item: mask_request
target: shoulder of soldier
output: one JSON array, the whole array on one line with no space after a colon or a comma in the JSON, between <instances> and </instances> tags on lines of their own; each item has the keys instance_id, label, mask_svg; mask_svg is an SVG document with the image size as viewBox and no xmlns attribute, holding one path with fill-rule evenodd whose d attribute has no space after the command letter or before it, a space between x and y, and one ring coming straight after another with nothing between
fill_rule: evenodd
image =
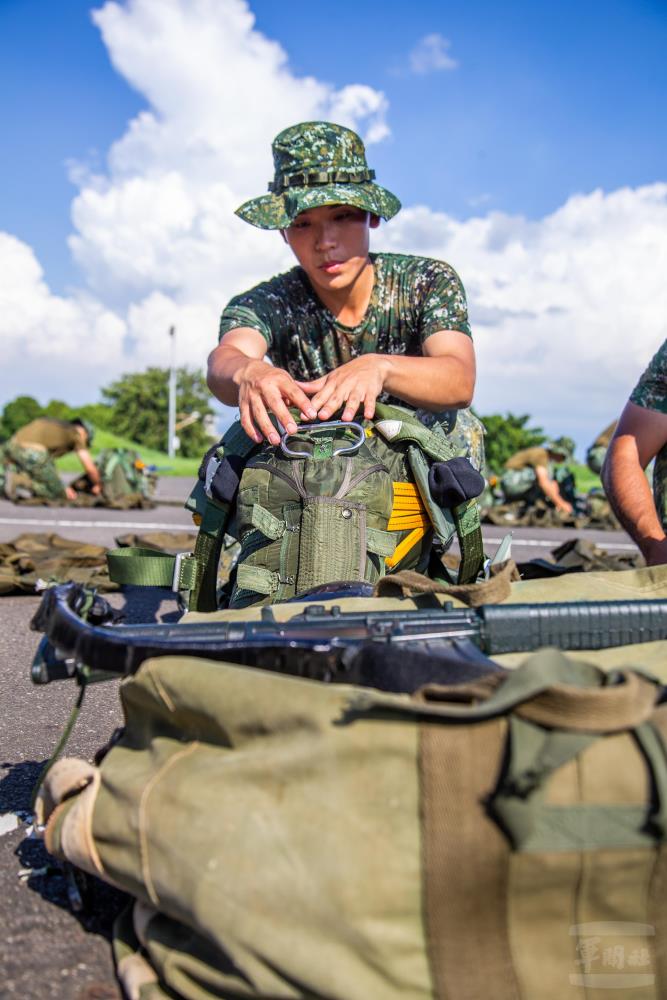
<instances>
[{"instance_id":1,"label":"shoulder of soldier","mask_svg":"<svg viewBox=\"0 0 667 1000\"><path fill-rule=\"evenodd\" d=\"M304 297L307 293L307 281L304 281L304 273L301 267L296 266L287 271L274 276L233 297L229 302L230 306L251 302L256 303L262 300L273 301L283 300L287 302L294 302L295 297Z\"/></svg>"},{"instance_id":2,"label":"shoulder of soldier","mask_svg":"<svg viewBox=\"0 0 667 1000\"><path fill-rule=\"evenodd\" d=\"M663 413L667 412L667 338L653 357L630 396L630 402L645 408L658 411Z\"/></svg>"},{"instance_id":3,"label":"shoulder of soldier","mask_svg":"<svg viewBox=\"0 0 667 1000\"><path fill-rule=\"evenodd\" d=\"M14 439L34 440L34 435L39 435L43 430L62 422L57 421L53 418L45 417L37 417L17 430L13 436Z\"/></svg>"},{"instance_id":4,"label":"shoulder of soldier","mask_svg":"<svg viewBox=\"0 0 667 1000\"><path fill-rule=\"evenodd\" d=\"M527 467L548 466L549 458L547 450L540 446L534 446L528 448L522 449L510 457L505 464L507 469L515 469Z\"/></svg>"},{"instance_id":5,"label":"shoulder of soldier","mask_svg":"<svg viewBox=\"0 0 667 1000\"><path fill-rule=\"evenodd\" d=\"M370 253L371 259L375 266L381 266L387 273L404 273L411 276L417 277L433 278L444 277L455 280L460 280L458 275L454 268L445 261L429 257L391 252Z\"/></svg>"}]
</instances>

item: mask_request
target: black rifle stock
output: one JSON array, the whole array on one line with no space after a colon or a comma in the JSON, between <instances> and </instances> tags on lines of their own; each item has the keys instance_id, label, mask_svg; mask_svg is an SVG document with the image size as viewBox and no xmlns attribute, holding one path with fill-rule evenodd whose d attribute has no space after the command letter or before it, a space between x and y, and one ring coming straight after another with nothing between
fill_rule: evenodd
<instances>
[{"instance_id":1,"label":"black rifle stock","mask_svg":"<svg viewBox=\"0 0 667 1000\"><path fill-rule=\"evenodd\" d=\"M107 675L131 675L150 657L165 655L195 656L285 672L297 676L375 686L394 691L410 691L427 682L452 682L452 667L459 682L500 667L488 657L509 652L529 652L545 646L571 650L589 650L667 639L667 600L564 603L539 605L490 605L475 609L451 607L389 611L346 612L314 603L287 621L277 621L271 608L263 608L261 620L163 625L130 625L108 624L115 616L107 602L95 596L86 622L79 613L85 602L91 603L90 592L76 584L61 584L46 591L30 627L45 633L31 673L36 684L78 675L82 668Z\"/></svg>"}]
</instances>

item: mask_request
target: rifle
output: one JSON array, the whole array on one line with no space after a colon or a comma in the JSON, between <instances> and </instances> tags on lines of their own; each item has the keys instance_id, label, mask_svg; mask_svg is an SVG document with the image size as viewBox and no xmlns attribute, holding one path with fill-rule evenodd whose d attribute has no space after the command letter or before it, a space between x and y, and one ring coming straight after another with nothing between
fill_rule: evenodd
<instances>
[{"instance_id":1,"label":"rifle","mask_svg":"<svg viewBox=\"0 0 667 1000\"><path fill-rule=\"evenodd\" d=\"M569 650L589 650L667 639L667 600L490 605L475 609L444 607L389 611L344 612L337 606L311 605L287 621L277 621L271 607L263 607L260 621L217 621L209 623L117 625L117 614L104 599L79 584L67 583L47 589L30 627L45 634L32 667L32 681L42 684L58 679L94 680L133 674L150 657L169 655L202 657L319 680L377 687L387 691L411 693L423 684L462 682L502 668L489 657L508 652L529 652L548 645Z\"/></svg>"}]
</instances>

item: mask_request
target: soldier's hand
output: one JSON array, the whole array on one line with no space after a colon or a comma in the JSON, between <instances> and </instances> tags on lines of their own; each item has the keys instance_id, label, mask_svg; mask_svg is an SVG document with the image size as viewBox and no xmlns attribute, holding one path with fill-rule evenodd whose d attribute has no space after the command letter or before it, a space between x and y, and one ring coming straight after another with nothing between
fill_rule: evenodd
<instances>
[{"instance_id":1,"label":"soldier's hand","mask_svg":"<svg viewBox=\"0 0 667 1000\"><path fill-rule=\"evenodd\" d=\"M68 500L72 501L77 499L77 493L71 486L65 486L65 493Z\"/></svg>"},{"instance_id":2,"label":"soldier's hand","mask_svg":"<svg viewBox=\"0 0 667 1000\"><path fill-rule=\"evenodd\" d=\"M316 409L298 383L285 371L262 361L252 360L235 374L234 378L239 390L239 407L241 424L246 432L255 442L260 443L264 439L275 445L279 444L280 436L268 415L272 412L288 433L296 433L297 425L288 408L290 405L299 408L303 420L314 420L317 416Z\"/></svg>"},{"instance_id":3,"label":"soldier's hand","mask_svg":"<svg viewBox=\"0 0 667 1000\"><path fill-rule=\"evenodd\" d=\"M364 417L369 420L374 416L376 401L383 389L387 368L386 359L381 355L367 353L342 365L322 378L309 382L300 382L296 384L312 397L310 402L317 411L317 417L321 420L328 420L344 404L344 409L341 417L342 421L352 421L360 406L363 406Z\"/></svg>"}]
</instances>

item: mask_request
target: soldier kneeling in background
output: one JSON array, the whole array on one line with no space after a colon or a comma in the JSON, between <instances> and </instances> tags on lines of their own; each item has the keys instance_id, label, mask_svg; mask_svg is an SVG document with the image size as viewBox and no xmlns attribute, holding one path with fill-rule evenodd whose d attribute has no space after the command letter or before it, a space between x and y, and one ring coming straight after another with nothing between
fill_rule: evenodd
<instances>
[{"instance_id":1,"label":"soldier kneeling in background","mask_svg":"<svg viewBox=\"0 0 667 1000\"><path fill-rule=\"evenodd\" d=\"M95 495L101 494L101 476L88 450L93 436L93 427L80 417L69 421L40 417L19 429L3 447L0 456L0 487L7 498L13 501L33 501L53 502L77 499L77 491L70 486L66 486L59 477L55 464L55 459L74 451L91 483L91 492Z\"/></svg>"},{"instance_id":2,"label":"soldier kneeling in background","mask_svg":"<svg viewBox=\"0 0 667 1000\"><path fill-rule=\"evenodd\" d=\"M559 441L551 441L543 445L522 449L505 462L505 471L501 478L500 483L506 502L522 501L529 505L546 498L559 511L569 514L573 513L573 504L563 495L566 483L557 481L553 466L569 459L571 455L567 447Z\"/></svg>"}]
</instances>

